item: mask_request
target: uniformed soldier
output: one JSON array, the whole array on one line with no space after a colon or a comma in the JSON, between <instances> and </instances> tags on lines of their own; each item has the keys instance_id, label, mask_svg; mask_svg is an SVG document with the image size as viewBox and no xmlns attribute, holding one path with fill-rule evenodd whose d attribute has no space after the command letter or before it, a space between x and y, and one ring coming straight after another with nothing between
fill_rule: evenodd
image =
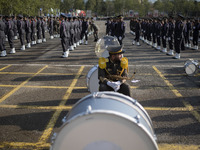
<instances>
[{"instance_id":1,"label":"uniformed soldier","mask_svg":"<svg viewBox=\"0 0 200 150\"><path fill-rule=\"evenodd\" d=\"M14 34L14 38L15 40L18 39L17 32L18 34L17 27L17 23L16 16L13 15L12 18L12 20L14 24L14 30L13 28Z\"/></svg>"},{"instance_id":2,"label":"uniformed soldier","mask_svg":"<svg viewBox=\"0 0 200 150\"><path fill-rule=\"evenodd\" d=\"M42 43L42 32L41 23L41 19L38 15L37 20L37 26L36 24L37 32L37 42L38 44Z\"/></svg>"},{"instance_id":3,"label":"uniformed soldier","mask_svg":"<svg viewBox=\"0 0 200 150\"><path fill-rule=\"evenodd\" d=\"M179 59L180 59L180 55L181 45L183 39L183 35L184 25L182 21L183 18L184 20L184 17L180 14L179 14L175 24L174 37L174 41L175 53L176 51L175 57L172 58Z\"/></svg>"},{"instance_id":4,"label":"uniformed soldier","mask_svg":"<svg viewBox=\"0 0 200 150\"><path fill-rule=\"evenodd\" d=\"M185 47L191 48L190 38L190 34L192 29L192 25L190 21L190 18L187 18L186 26L185 31L184 37L185 41Z\"/></svg>"},{"instance_id":5,"label":"uniformed soldier","mask_svg":"<svg viewBox=\"0 0 200 150\"><path fill-rule=\"evenodd\" d=\"M0 56L3 57L7 56L6 50L5 47L5 35L6 25L2 20L3 15L0 14L0 47L1 55Z\"/></svg>"},{"instance_id":6,"label":"uniformed soldier","mask_svg":"<svg viewBox=\"0 0 200 150\"><path fill-rule=\"evenodd\" d=\"M75 26L74 28L74 23L71 17L68 17L68 20L70 24L70 33L69 46L70 46L69 50L72 51L74 50L74 38L75 30L74 32Z\"/></svg>"},{"instance_id":7,"label":"uniformed soldier","mask_svg":"<svg viewBox=\"0 0 200 150\"><path fill-rule=\"evenodd\" d=\"M53 18L54 17L50 16L48 30L49 28L50 39L53 39L54 38L53 34L54 36L53 30L53 26L54 28L53 23Z\"/></svg>"},{"instance_id":8,"label":"uniformed soldier","mask_svg":"<svg viewBox=\"0 0 200 150\"><path fill-rule=\"evenodd\" d=\"M20 40L22 48L21 46L21 50L25 50L25 40L24 42L25 38L24 40L25 36L25 23L23 19L23 16L22 15L18 15L18 19L19 17L17 24L19 35Z\"/></svg>"},{"instance_id":9,"label":"uniformed soldier","mask_svg":"<svg viewBox=\"0 0 200 150\"><path fill-rule=\"evenodd\" d=\"M123 22L123 17L122 16L118 16L118 21L116 27L116 36L121 46L122 44L122 42L125 37L126 25L124 21Z\"/></svg>"},{"instance_id":10,"label":"uniformed soldier","mask_svg":"<svg viewBox=\"0 0 200 150\"><path fill-rule=\"evenodd\" d=\"M135 25L134 30L135 34L135 38L132 43L134 46L136 41L137 42L137 46L140 46L139 40L140 36L141 25L140 24L140 19L136 19L135 21L136 21L134 25Z\"/></svg>"},{"instance_id":11,"label":"uniformed soldier","mask_svg":"<svg viewBox=\"0 0 200 150\"><path fill-rule=\"evenodd\" d=\"M109 18L107 18L107 20L105 24L106 26L106 35L109 35L110 37L111 33L111 19Z\"/></svg>"},{"instance_id":12,"label":"uniformed soldier","mask_svg":"<svg viewBox=\"0 0 200 150\"><path fill-rule=\"evenodd\" d=\"M35 38L36 32L36 22L34 17L32 15L31 18L31 32L32 30L31 35L31 39L32 43L30 44L35 45L36 43L36 36Z\"/></svg>"},{"instance_id":13,"label":"uniformed soldier","mask_svg":"<svg viewBox=\"0 0 200 150\"><path fill-rule=\"evenodd\" d=\"M32 33L31 28L31 24L28 17L25 16L24 18L25 22L25 28L26 36L27 44L27 48L30 48L31 46L31 31Z\"/></svg>"},{"instance_id":14,"label":"uniformed soldier","mask_svg":"<svg viewBox=\"0 0 200 150\"><path fill-rule=\"evenodd\" d=\"M197 18L196 18L194 22L193 29L193 44L194 48L192 49L197 50L198 50L198 42L199 36L200 24Z\"/></svg>"},{"instance_id":15,"label":"uniformed soldier","mask_svg":"<svg viewBox=\"0 0 200 150\"><path fill-rule=\"evenodd\" d=\"M42 42L46 42L45 34L46 22L45 22L43 17L41 15L40 20L41 18L41 22L42 36Z\"/></svg>"},{"instance_id":16,"label":"uniformed soldier","mask_svg":"<svg viewBox=\"0 0 200 150\"><path fill-rule=\"evenodd\" d=\"M152 34L153 43L152 47L155 48L157 47L156 38L156 31L157 19L155 18L153 18L152 32Z\"/></svg>"},{"instance_id":17,"label":"uniformed soldier","mask_svg":"<svg viewBox=\"0 0 200 150\"><path fill-rule=\"evenodd\" d=\"M114 45L110 45L107 49L109 53L109 57L107 58L103 58L103 57L99 59L98 75L99 83L99 91L113 91L125 94L126 95L131 96L131 92L130 85L126 82L126 78L128 75L128 62L127 58L123 57L124 50L123 49L123 45L118 46Z\"/></svg>"},{"instance_id":18,"label":"uniformed soldier","mask_svg":"<svg viewBox=\"0 0 200 150\"><path fill-rule=\"evenodd\" d=\"M161 46L160 48L161 44L161 31L162 27L161 20L159 17L157 20L158 21L156 25L156 33L157 45L156 49L159 50L161 50Z\"/></svg>"},{"instance_id":19,"label":"uniformed soldier","mask_svg":"<svg viewBox=\"0 0 200 150\"><path fill-rule=\"evenodd\" d=\"M61 42L63 50L63 54L62 57L64 58L68 57L69 53L69 47L70 31L70 23L67 21L65 21L66 15L63 13L61 13L61 19L62 23L61 21L60 34Z\"/></svg>"},{"instance_id":20,"label":"uniformed soldier","mask_svg":"<svg viewBox=\"0 0 200 150\"><path fill-rule=\"evenodd\" d=\"M94 42L98 41L99 35L98 36L99 32L99 28L94 21L91 21L91 26L93 30L94 40Z\"/></svg>"},{"instance_id":21,"label":"uniformed soldier","mask_svg":"<svg viewBox=\"0 0 200 150\"><path fill-rule=\"evenodd\" d=\"M89 44L88 43L88 25L89 27L88 19L84 18L83 17L82 26L81 39L81 44L84 44L84 38L85 40L85 45Z\"/></svg>"},{"instance_id":22,"label":"uniformed soldier","mask_svg":"<svg viewBox=\"0 0 200 150\"><path fill-rule=\"evenodd\" d=\"M7 16L6 19L7 23L6 21L6 31L8 39L9 44L11 49L10 52L10 54L12 54L16 53L14 46L14 41L13 43L14 37L14 25L13 21L12 21L10 16Z\"/></svg>"},{"instance_id":23,"label":"uniformed soldier","mask_svg":"<svg viewBox=\"0 0 200 150\"><path fill-rule=\"evenodd\" d=\"M162 31L161 29L162 33L162 42L163 48L162 52L165 53L167 53L167 43L166 42L168 30L169 26L168 27L168 22L167 18L163 18L162 25Z\"/></svg>"},{"instance_id":24,"label":"uniformed soldier","mask_svg":"<svg viewBox=\"0 0 200 150\"><path fill-rule=\"evenodd\" d=\"M168 35L167 35L169 47L169 53L168 51L167 55L171 56L175 55L174 54L173 39L174 29L175 28L174 21L172 16L169 16L169 20L168 25L169 23Z\"/></svg>"}]
</instances>

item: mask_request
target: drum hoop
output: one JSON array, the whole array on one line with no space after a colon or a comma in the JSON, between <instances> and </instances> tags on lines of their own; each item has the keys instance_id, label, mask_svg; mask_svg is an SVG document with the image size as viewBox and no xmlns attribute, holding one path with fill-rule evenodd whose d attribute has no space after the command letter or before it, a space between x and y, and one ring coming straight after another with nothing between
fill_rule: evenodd
<instances>
[{"instance_id":1,"label":"drum hoop","mask_svg":"<svg viewBox=\"0 0 200 150\"><path fill-rule=\"evenodd\" d=\"M103 98L108 98L119 101L120 102L124 104L126 104L131 107L134 108L132 104L137 107L137 108L143 112L146 117L145 117L142 115L144 119L151 128L153 134L154 133L153 129L153 125L151 120L150 117L146 111L137 101L137 100L134 99L130 97L120 93L114 92L109 92L111 91L107 92L95 92L91 94L84 97L78 101L68 113L66 117L67 119L73 109L78 105L84 101L91 97L94 98L96 97L99 98L103 96L101 95L105 95L107 96ZM119 96L114 98L110 96L112 94ZM129 101L126 101L124 100L119 98L119 97L123 98L127 98L125 99ZM106 95L107 93L109 95Z\"/></svg>"},{"instance_id":2,"label":"drum hoop","mask_svg":"<svg viewBox=\"0 0 200 150\"><path fill-rule=\"evenodd\" d=\"M64 127L72 122L74 122L72 121L80 118L84 116L88 116L94 114L92 115L97 114L105 114L114 115L116 116L127 120L138 125L142 130L143 131L146 133L147 133L148 137L152 139L154 145L157 147L157 143L156 142L157 138L155 134L154 135L154 131L151 135L151 131L150 133L143 124L137 122L136 119L129 116L125 114L119 112L107 110L106 111L104 110L91 110L91 112L87 113L83 112L85 113L81 113L74 116L65 122L58 131L57 137L58 136L60 132Z\"/></svg>"}]
</instances>

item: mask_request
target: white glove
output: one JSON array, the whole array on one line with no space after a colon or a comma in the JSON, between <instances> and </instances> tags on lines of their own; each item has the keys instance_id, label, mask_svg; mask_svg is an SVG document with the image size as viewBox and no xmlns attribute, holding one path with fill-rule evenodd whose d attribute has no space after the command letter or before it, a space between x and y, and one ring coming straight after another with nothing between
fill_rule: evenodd
<instances>
[{"instance_id":1,"label":"white glove","mask_svg":"<svg viewBox=\"0 0 200 150\"><path fill-rule=\"evenodd\" d=\"M108 80L107 85L113 88L115 92L119 90L120 88L121 82L119 81L115 82L111 82L109 81Z\"/></svg>"},{"instance_id":2,"label":"white glove","mask_svg":"<svg viewBox=\"0 0 200 150\"><path fill-rule=\"evenodd\" d=\"M122 40L122 37L120 35L119 40Z\"/></svg>"}]
</instances>

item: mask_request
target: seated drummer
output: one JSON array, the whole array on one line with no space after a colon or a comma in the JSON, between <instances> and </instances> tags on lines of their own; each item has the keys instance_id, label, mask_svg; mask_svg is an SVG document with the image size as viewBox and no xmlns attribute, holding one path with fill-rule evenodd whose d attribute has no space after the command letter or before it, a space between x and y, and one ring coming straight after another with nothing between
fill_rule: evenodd
<instances>
[{"instance_id":1,"label":"seated drummer","mask_svg":"<svg viewBox=\"0 0 200 150\"><path fill-rule=\"evenodd\" d=\"M123 49L123 45L111 45L107 47L107 49L109 53L109 57L107 58L102 58L104 57L99 58L98 76L99 82L99 91L113 91L121 93L128 96L131 96L131 92L130 85L126 82L126 78L128 75L128 59L125 57L123 57L123 53L125 52Z\"/></svg>"}]
</instances>

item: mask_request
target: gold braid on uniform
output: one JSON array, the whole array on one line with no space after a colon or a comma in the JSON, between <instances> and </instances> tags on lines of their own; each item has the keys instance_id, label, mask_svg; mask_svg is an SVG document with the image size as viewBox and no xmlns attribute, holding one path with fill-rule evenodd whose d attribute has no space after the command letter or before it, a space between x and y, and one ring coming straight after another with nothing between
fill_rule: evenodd
<instances>
[{"instance_id":1,"label":"gold braid on uniform","mask_svg":"<svg viewBox=\"0 0 200 150\"><path fill-rule=\"evenodd\" d=\"M127 70L127 74L128 72L128 59L125 57L122 58L120 64L120 65L122 69L122 71L120 71L120 75L119 76L117 75L111 75L106 68L106 62L108 62L108 59L103 57L99 58L99 66L101 69L105 69L107 73L108 73L110 78L116 78L116 79L120 78L125 69Z\"/></svg>"}]
</instances>

